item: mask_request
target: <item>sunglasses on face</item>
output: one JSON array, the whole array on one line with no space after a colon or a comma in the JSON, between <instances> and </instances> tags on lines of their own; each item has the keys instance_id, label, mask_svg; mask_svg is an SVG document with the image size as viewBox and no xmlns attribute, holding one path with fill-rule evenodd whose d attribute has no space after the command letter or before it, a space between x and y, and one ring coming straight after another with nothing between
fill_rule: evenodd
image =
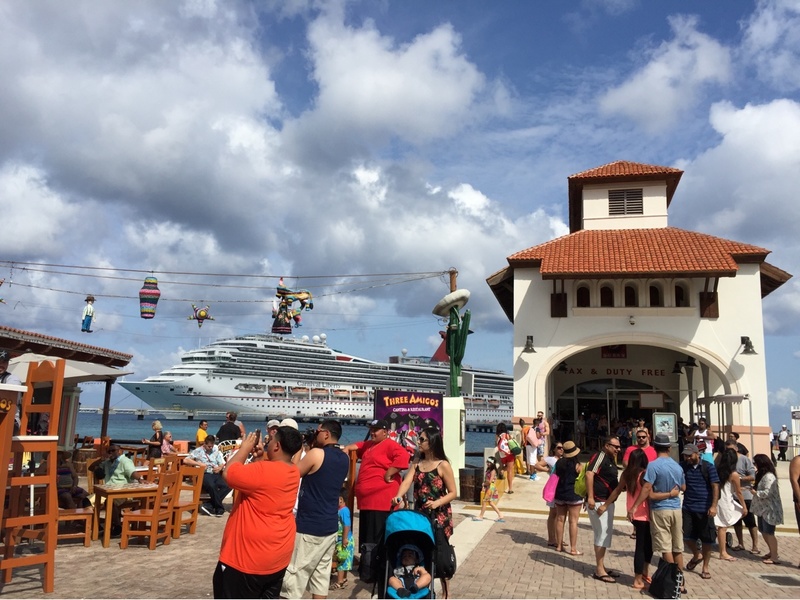
<instances>
[{"instance_id":1,"label":"sunglasses on face","mask_svg":"<svg viewBox=\"0 0 800 600\"><path fill-rule=\"evenodd\" d=\"M636 435L637 439L647 439L647 436L643 435Z\"/></svg>"},{"instance_id":2,"label":"sunglasses on face","mask_svg":"<svg viewBox=\"0 0 800 600\"><path fill-rule=\"evenodd\" d=\"M619 450L622 447L619 445L611 444L607 444L610 446L615 449Z\"/></svg>"},{"instance_id":3,"label":"sunglasses on face","mask_svg":"<svg viewBox=\"0 0 800 600\"><path fill-rule=\"evenodd\" d=\"M419 441L422 442L427 442L429 441L428 438L424 437L419 437Z\"/></svg>"},{"instance_id":4,"label":"sunglasses on face","mask_svg":"<svg viewBox=\"0 0 800 600\"><path fill-rule=\"evenodd\" d=\"M563 446L556 446L556 448L554 449L559 450L563 450Z\"/></svg>"}]
</instances>

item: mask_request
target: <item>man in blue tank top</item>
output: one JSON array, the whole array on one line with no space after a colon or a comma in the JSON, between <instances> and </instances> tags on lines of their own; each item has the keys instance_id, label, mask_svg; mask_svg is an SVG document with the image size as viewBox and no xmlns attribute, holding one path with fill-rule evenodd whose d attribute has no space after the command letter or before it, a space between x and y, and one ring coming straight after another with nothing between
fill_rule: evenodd
<instances>
[{"instance_id":1,"label":"man in blue tank top","mask_svg":"<svg viewBox=\"0 0 800 600\"><path fill-rule=\"evenodd\" d=\"M298 466L302 478L299 492L296 519L297 530L294 549L290 565L286 569L281 592L282 598L301 598L306 591L310 592L313 598L326 598L328 594L332 560L338 529L339 496L349 468L349 457L339 448L339 441L342 431L341 425L336 420L324 420L317 430L313 446L301 460Z\"/></svg>"}]
</instances>

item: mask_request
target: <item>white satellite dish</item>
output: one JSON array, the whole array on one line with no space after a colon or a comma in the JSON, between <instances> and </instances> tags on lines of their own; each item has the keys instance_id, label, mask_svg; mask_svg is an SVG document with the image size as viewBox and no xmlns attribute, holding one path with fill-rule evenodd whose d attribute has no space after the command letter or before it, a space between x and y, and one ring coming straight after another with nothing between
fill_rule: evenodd
<instances>
[{"instance_id":1,"label":"white satellite dish","mask_svg":"<svg viewBox=\"0 0 800 600\"><path fill-rule=\"evenodd\" d=\"M471 293L465 289L459 289L447 295L436 304L432 312L439 317L449 317L450 311L451 308L455 307L460 311L467 303Z\"/></svg>"}]
</instances>

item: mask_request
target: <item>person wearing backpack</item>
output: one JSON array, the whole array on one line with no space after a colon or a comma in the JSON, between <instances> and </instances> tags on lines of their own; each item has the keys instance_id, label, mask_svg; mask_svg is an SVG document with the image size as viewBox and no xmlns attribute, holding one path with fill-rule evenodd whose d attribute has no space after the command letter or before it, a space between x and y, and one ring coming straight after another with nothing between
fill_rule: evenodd
<instances>
[{"instance_id":1,"label":"person wearing backpack","mask_svg":"<svg viewBox=\"0 0 800 600\"><path fill-rule=\"evenodd\" d=\"M714 518L716 516L720 489L718 474L714 464L702 459L698 447L694 444L686 444L683 451L685 460L682 464L686 483L682 512L684 540L694 556L686 565L686 569L692 571L702 562L701 579L711 579L709 566L712 549L717 540ZM702 549L698 548L697 540L702 542Z\"/></svg>"},{"instance_id":2,"label":"person wearing backpack","mask_svg":"<svg viewBox=\"0 0 800 600\"><path fill-rule=\"evenodd\" d=\"M564 524L569 514L570 555L579 556L584 554L577 550L578 524L580 512L584 499L575 492L575 482L582 469L582 465L577 458L581 451L572 441L568 441L563 444L563 456L556 462L554 474L559 477L554 500L556 508L556 548L558 552L565 551L563 546Z\"/></svg>"},{"instance_id":3,"label":"person wearing backpack","mask_svg":"<svg viewBox=\"0 0 800 600\"><path fill-rule=\"evenodd\" d=\"M505 472L506 482L506 493L513 494L512 486L515 475L515 455L512 453L509 442L511 438L508 432L506 424L501 422L496 427L496 448L499 453L503 471Z\"/></svg>"},{"instance_id":4,"label":"person wearing backpack","mask_svg":"<svg viewBox=\"0 0 800 600\"><path fill-rule=\"evenodd\" d=\"M588 514L594 537L594 547L596 566L593 578L606 583L616 583L616 578L605 569L604 560L607 549L611 547L613 532L614 502L608 503L609 498L618 485L618 471L616 467L616 457L621 448L618 437L606 437L601 451L594 455L587 464L586 473L587 502ZM600 508L604 509L598 512Z\"/></svg>"}]
</instances>

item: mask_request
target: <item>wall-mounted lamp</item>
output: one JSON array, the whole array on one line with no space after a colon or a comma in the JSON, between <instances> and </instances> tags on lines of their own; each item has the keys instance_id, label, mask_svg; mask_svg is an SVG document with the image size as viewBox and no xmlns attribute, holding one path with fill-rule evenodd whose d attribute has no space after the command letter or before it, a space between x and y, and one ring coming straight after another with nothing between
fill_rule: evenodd
<instances>
[{"instance_id":1,"label":"wall-mounted lamp","mask_svg":"<svg viewBox=\"0 0 800 600\"><path fill-rule=\"evenodd\" d=\"M562 361L559 365L557 369L557 371L563 373L567 373L568 371L568 367L566 362Z\"/></svg>"},{"instance_id":2,"label":"wall-mounted lamp","mask_svg":"<svg viewBox=\"0 0 800 600\"><path fill-rule=\"evenodd\" d=\"M754 348L752 342L748 336L741 336L741 346L745 346L744 347L740 354L751 355L756 355L757 353Z\"/></svg>"},{"instance_id":3,"label":"wall-mounted lamp","mask_svg":"<svg viewBox=\"0 0 800 600\"><path fill-rule=\"evenodd\" d=\"M629 318L629 323L632 327L636 323L634 315L630 315Z\"/></svg>"},{"instance_id":4,"label":"wall-mounted lamp","mask_svg":"<svg viewBox=\"0 0 800 600\"><path fill-rule=\"evenodd\" d=\"M673 368L672 373L674 374L678 374L682 373L682 367L691 368L695 368L698 366L695 360L692 356L687 356L687 360L683 361L676 361Z\"/></svg>"},{"instance_id":5,"label":"wall-mounted lamp","mask_svg":"<svg viewBox=\"0 0 800 600\"><path fill-rule=\"evenodd\" d=\"M524 349L523 347L523 352L528 353L534 353L536 352L533 345L533 337L532 335L528 335L527 337L526 335L526 341Z\"/></svg>"}]
</instances>

